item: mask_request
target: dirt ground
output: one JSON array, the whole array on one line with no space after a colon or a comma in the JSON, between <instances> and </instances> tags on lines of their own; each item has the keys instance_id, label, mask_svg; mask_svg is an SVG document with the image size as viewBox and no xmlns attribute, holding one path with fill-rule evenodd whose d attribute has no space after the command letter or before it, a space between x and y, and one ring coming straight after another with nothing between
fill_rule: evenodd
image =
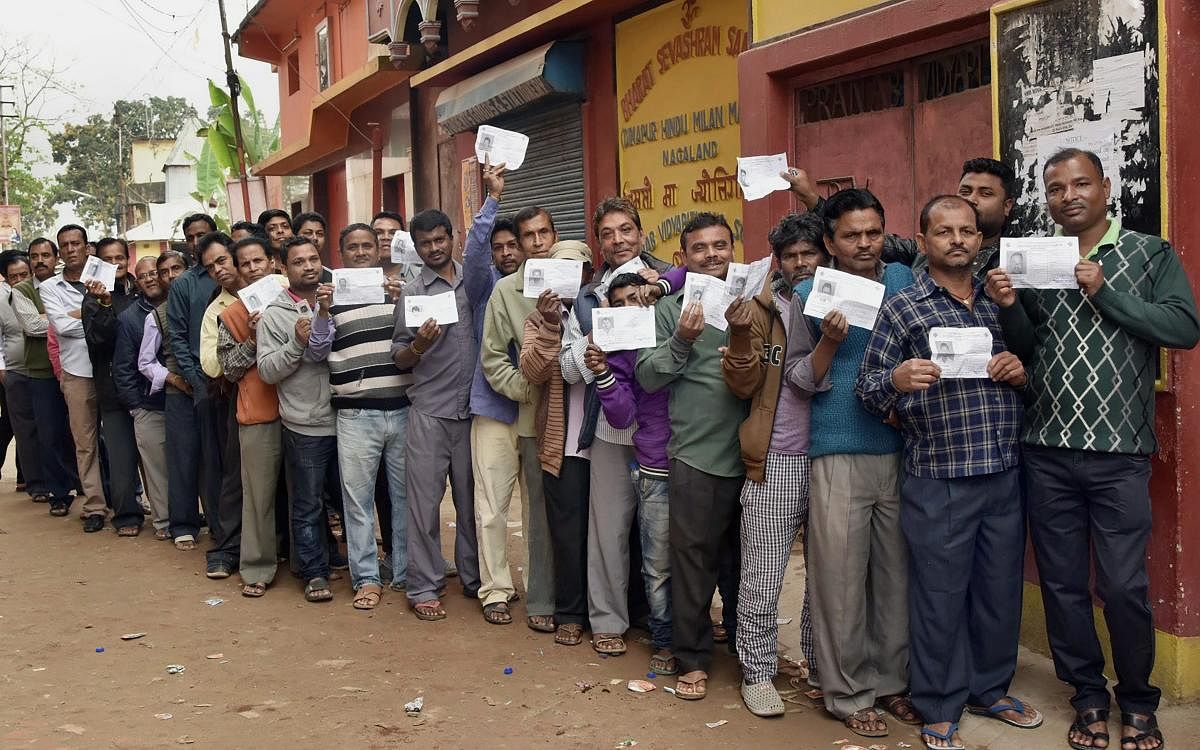
<instances>
[{"instance_id":1,"label":"dirt ground","mask_svg":"<svg viewBox=\"0 0 1200 750\"><path fill-rule=\"evenodd\" d=\"M630 632L628 655L603 659L587 646L561 647L525 627L519 602L514 626L489 626L453 579L446 600L447 621L420 622L409 612L402 595L388 592L376 612L352 610L347 575L334 583L335 601L318 605L303 602L301 582L283 570L265 597L253 601L240 596L236 578L214 582L203 577L203 551L182 553L148 535L122 540L111 529L85 536L75 515L59 520L12 491L11 461L0 481L0 678L0 748L159 748L183 745L218 748L301 748L421 746L435 748L706 748L711 747L848 748L855 737L817 708L791 703L782 719L764 720L750 715L740 702L736 661L721 649L705 701L686 703L659 689L641 696L627 691L625 681L645 677L649 651L641 631ZM1068 717L1066 696L1045 659L1023 650L1015 691L1047 710L1046 727L1025 733L969 716L962 732L973 748L1062 748ZM1200 747L1200 722L1192 705L1166 709L1159 715L1172 747ZM797 647L802 570L796 555L782 603L781 653ZM921 747L916 731L893 722L892 734L878 748ZM425 699L421 717L407 717L402 706L420 695ZM511 538L513 566L523 565L520 538ZM123 642L121 634L146 632L143 638ZM184 673L167 674L167 665L184 665ZM674 685L670 678L658 677L655 685ZM582 693L577 682L596 684Z\"/></svg>"}]
</instances>

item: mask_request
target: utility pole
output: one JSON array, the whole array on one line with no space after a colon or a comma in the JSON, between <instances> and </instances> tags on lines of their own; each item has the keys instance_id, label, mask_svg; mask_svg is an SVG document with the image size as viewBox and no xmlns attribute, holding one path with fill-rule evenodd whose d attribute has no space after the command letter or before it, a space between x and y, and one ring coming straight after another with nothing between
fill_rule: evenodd
<instances>
[{"instance_id":1,"label":"utility pole","mask_svg":"<svg viewBox=\"0 0 1200 750\"><path fill-rule=\"evenodd\" d=\"M224 47L225 59L227 67L226 74L227 82L230 92L230 103L234 129L244 212L245 220L251 220L250 196L245 161L245 150L238 106L238 98L240 94L240 81L233 67L231 49L231 39L227 26L224 0L218 0Z\"/></svg>"},{"instance_id":2,"label":"utility pole","mask_svg":"<svg viewBox=\"0 0 1200 750\"><path fill-rule=\"evenodd\" d=\"M15 107L15 101L4 100L4 89L15 90L15 86L11 84L0 84L0 168L2 168L2 186L3 204L9 205L9 186L6 129L5 119L9 117L16 117L16 115L6 115L4 108L7 104Z\"/></svg>"}]
</instances>

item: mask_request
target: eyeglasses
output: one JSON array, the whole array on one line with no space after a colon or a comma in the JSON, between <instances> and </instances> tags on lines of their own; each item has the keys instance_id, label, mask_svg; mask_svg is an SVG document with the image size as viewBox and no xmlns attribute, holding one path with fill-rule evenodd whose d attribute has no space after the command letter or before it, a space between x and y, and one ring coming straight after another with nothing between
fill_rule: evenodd
<instances>
[{"instance_id":1,"label":"eyeglasses","mask_svg":"<svg viewBox=\"0 0 1200 750\"><path fill-rule=\"evenodd\" d=\"M157 271L147 271L135 276L136 281L144 281L152 279L157 279L158 277Z\"/></svg>"}]
</instances>

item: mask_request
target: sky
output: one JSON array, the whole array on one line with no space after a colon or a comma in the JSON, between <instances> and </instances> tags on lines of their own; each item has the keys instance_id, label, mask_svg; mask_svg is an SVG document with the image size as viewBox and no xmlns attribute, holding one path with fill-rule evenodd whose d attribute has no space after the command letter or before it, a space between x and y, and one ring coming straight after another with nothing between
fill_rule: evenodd
<instances>
[{"instance_id":1,"label":"sky","mask_svg":"<svg viewBox=\"0 0 1200 750\"><path fill-rule=\"evenodd\" d=\"M47 102L45 116L80 122L93 113L111 114L112 104L119 99L134 100L152 96L179 96L188 99L202 115L209 103L206 79L211 78L223 87L225 64L217 0L24 0L5 3L3 39L22 38L29 42L42 66L53 63L71 94L57 96ZM238 56L236 45L232 46L234 67L251 87L257 105L272 122L278 113L278 83L270 65ZM252 0L225 0L229 32L235 30L253 4ZM38 144L48 160L50 154L45 142ZM72 216L68 210L59 216L65 222Z\"/></svg>"}]
</instances>

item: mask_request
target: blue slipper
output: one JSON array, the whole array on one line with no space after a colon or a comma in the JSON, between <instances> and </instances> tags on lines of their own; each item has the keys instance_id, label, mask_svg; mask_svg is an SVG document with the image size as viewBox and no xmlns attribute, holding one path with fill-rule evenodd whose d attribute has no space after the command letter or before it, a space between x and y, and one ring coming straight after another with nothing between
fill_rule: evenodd
<instances>
[{"instance_id":1,"label":"blue slipper","mask_svg":"<svg viewBox=\"0 0 1200 750\"><path fill-rule=\"evenodd\" d=\"M1033 729L1039 727L1043 722L1043 715L1036 709L1025 705L1018 699L1012 696L1006 696L989 707L967 705L966 710L971 714L1000 721L1011 726L1022 729ZM1020 723L1002 715L1006 711L1014 711L1030 719L1029 723Z\"/></svg>"},{"instance_id":2,"label":"blue slipper","mask_svg":"<svg viewBox=\"0 0 1200 750\"><path fill-rule=\"evenodd\" d=\"M954 742L953 737L958 731L959 727L958 723L952 723L945 733L940 733L928 726L924 727L920 730L920 735L928 750L966 750L965 746ZM951 743L944 746L933 745L926 737L927 737Z\"/></svg>"}]
</instances>

